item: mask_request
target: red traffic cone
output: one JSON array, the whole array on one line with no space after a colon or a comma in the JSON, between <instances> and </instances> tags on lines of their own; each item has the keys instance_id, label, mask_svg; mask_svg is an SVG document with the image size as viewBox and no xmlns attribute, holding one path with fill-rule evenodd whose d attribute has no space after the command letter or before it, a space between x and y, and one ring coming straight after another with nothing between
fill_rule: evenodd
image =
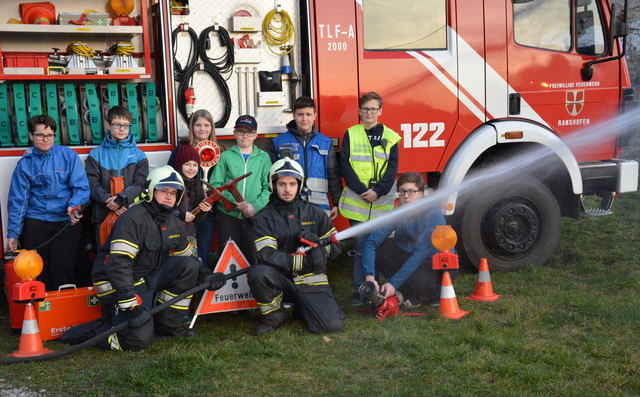
<instances>
[{"instance_id":1,"label":"red traffic cone","mask_svg":"<svg viewBox=\"0 0 640 397\"><path fill-rule=\"evenodd\" d=\"M466 298L467 299L478 301L486 301L491 302L499 299L500 295L498 295L493 292L491 280L489 271L488 267L488 263L486 258L481 258L480 261L479 270L475 290L473 293Z\"/></svg>"},{"instance_id":2,"label":"red traffic cone","mask_svg":"<svg viewBox=\"0 0 640 397\"><path fill-rule=\"evenodd\" d=\"M444 272L442 279L440 305L440 311L443 316L452 319L458 319L464 316L469 313L466 311L460 310L458 304L457 300L449 272Z\"/></svg>"},{"instance_id":3,"label":"red traffic cone","mask_svg":"<svg viewBox=\"0 0 640 397\"><path fill-rule=\"evenodd\" d=\"M25 311L20 342L19 349L10 354L6 355L10 357L19 357L17 358L36 356L52 353L53 351L43 347L42 341L39 330L32 303L28 302L25 306Z\"/></svg>"}]
</instances>

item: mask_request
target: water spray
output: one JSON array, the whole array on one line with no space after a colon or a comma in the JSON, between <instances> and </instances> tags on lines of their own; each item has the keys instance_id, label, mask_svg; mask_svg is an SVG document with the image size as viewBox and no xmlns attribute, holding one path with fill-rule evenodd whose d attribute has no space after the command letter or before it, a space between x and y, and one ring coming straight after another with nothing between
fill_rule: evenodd
<instances>
[{"instance_id":1,"label":"water spray","mask_svg":"<svg viewBox=\"0 0 640 397\"><path fill-rule=\"evenodd\" d=\"M442 203L446 203L447 198L464 194L468 194L479 188L488 189L520 175L525 170L529 173L542 173L552 156L570 150L574 152L582 147L595 144L608 137L614 137L618 134L612 131L611 125L615 122L616 130L624 131L640 123L640 112L632 112L615 117L613 120L604 121L574 132L566 136L563 140L559 139L548 146L537 146L522 154L509 157L508 162L504 161L498 162L468 176L458 185L445 188L441 188L409 205L399 207L382 216L346 229L335 234L333 238L339 241L351 238L358 235L365 234L386 226L398 224L404 220L416 217L432 206L438 206L443 207ZM636 187L631 186L626 190L637 190L637 180ZM635 165L637 171L637 163Z\"/></svg>"}]
</instances>

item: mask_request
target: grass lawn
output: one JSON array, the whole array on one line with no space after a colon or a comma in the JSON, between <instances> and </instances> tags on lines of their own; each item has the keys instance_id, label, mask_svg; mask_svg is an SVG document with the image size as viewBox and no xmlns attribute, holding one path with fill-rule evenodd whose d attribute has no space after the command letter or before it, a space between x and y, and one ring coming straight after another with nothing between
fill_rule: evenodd
<instances>
[{"instance_id":1,"label":"grass lawn","mask_svg":"<svg viewBox=\"0 0 640 397\"><path fill-rule=\"evenodd\" d=\"M261 395L519 395L606 396L640 395L640 314L638 253L640 249L640 193L623 195L615 204L615 214L608 217L564 221L560 247L546 266L509 273L492 273L493 289L504 296L494 303L473 302L462 299L473 291L475 274L462 274L454 283L460 306L471 313L459 321L441 318L436 308L417 308L426 315L419 317L390 317L381 322L349 308L351 270L345 255L331 265L330 274L336 296L349 317L344 332L325 336L308 334L300 323L292 322L274 333L258 338L250 333L259 316L254 311L201 316L195 326L200 335L195 339L163 339L142 352L116 353L91 348L64 358L45 362L0 367L0 395L107 395ZM17 348L20 339L9 331L6 303L0 309L0 351L9 352ZM56 341L44 342L50 349L63 350L66 346Z\"/></svg>"}]
</instances>

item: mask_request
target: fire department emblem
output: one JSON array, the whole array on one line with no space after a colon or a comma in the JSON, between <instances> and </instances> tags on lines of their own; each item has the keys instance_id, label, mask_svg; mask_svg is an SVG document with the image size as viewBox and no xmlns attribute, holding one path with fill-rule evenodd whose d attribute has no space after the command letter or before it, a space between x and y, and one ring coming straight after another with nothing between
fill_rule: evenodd
<instances>
[{"instance_id":1,"label":"fire department emblem","mask_svg":"<svg viewBox=\"0 0 640 397\"><path fill-rule=\"evenodd\" d=\"M567 90L566 92L565 107L568 113L572 116L576 116L580 113L584 106L584 90Z\"/></svg>"}]
</instances>

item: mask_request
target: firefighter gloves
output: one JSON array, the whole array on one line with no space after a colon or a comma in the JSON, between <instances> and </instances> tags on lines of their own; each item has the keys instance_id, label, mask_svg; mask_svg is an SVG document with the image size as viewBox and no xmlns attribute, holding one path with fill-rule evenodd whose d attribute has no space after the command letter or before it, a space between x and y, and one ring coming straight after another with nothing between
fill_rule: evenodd
<instances>
[{"instance_id":1,"label":"firefighter gloves","mask_svg":"<svg viewBox=\"0 0 640 397\"><path fill-rule=\"evenodd\" d=\"M223 287L226 283L225 275L224 274L220 272L216 272L216 273L211 274L208 279L208 280L210 284L208 288L208 289L212 291L217 290Z\"/></svg>"},{"instance_id":2,"label":"firefighter gloves","mask_svg":"<svg viewBox=\"0 0 640 397\"><path fill-rule=\"evenodd\" d=\"M144 310L140 306L136 306L126 311L127 319L129 323L129 327L133 328L137 328L145 324L151 320L151 316L148 311Z\"/></svg>"}]
</instances>

